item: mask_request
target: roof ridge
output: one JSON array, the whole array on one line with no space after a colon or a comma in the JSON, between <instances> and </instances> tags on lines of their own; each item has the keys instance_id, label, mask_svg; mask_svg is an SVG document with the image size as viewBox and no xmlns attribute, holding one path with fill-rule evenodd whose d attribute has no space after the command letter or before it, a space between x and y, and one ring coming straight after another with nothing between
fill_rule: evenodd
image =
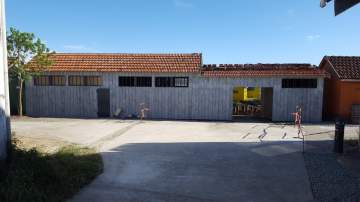
<instances>
[{"instance_id":1,"label":"roof ridge","mask_svg":"<svg viewBox=\"0 0 360 202\"><path fill-rule=\"evenodd\" d=\"M57 52L52 55L133 55L162 55L167 56L172 55L176 56L187 55L199 55L199 56L203 53L71 53Z\"/></svg>"},{"instance_id":2,"label":"roof ridge","mask_svg":"<svg viewBox=\"0 0 360 202\"><path fill-rule=\"evenodd\" d=\"M307 65L311 66L314 64L308 63L241 63L243 64L239 63L229 63L225 64L220 64L223 65ZM214 63L212 64L203 64L206 65L220 65L219 63L215 64Z\"/></svg>"},{"instance_id":3,"label":"roof ridge","mask_svg":"<svg viewBox=\"0 0 360 202\"><path fill-rule=\"evenodd\" d=\"M341 56L337 55L339 56L333 55L329 56L327 55L324 57L337 57L350 58L360 58L360 56Z\"/></svg>"}]
</instances>

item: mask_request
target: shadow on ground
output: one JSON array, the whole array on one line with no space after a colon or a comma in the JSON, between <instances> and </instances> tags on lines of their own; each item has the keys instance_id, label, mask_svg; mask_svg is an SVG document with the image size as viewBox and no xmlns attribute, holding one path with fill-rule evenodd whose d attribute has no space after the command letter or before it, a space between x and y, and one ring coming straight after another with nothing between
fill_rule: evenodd
<instances>
[{"instance_id":1,"label":"shadow on ground","mask_svg":"<svg viewBox=\"0 0 360 202\"><path fill-rule=\"evenodd\" d=\"M251 143L236 142L232 143L217 142L181 143L137 143L120 146L102 154L105 168L104 173L97 178L92 184L80 192L72 201L186 201L312 201L312 196L310 186L301 151L301 142L291 142L273 142Z\"/></svg>"},{"instance_id":2,"label":"shadow on ground","mask_svg":"<svg viewBox=\"0 0 360 202\"><path fill-rule=\"evenodd\" d=\"M338 160L346 156L347 154L342 155L333 153L334 144L334 140L322 140L318 141L312 140L305 141L305 149L304 158L314 198L318 201L335 202L355 202L360 201L359 187L359 177L355 175L351 170ZM354 159L351 160L360 160L360 158Z\"/></svg>"}]
</instances>

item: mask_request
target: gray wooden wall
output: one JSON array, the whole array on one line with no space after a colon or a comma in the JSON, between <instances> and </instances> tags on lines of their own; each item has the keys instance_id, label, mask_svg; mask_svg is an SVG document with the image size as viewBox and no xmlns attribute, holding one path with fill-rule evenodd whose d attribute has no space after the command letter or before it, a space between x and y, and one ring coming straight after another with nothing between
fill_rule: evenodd
<instances>
[{"instance_id":1,"label":"gray wooden wall","mask_svg":"<svg viewBox=\"0 0 360 202\"><path fill-rule=\"evenodd\" d=\"M295 111L296 105L301 105L303 108L303 117L305 122L316 122L321 121L322 109L323 81L322 77L318 79L318 88L314 89L281 89L281 78L206 78L196 74L157 74L117 73L81 73L70 73L67 75L101 75L103 78L103 86L99 87L79 86L33 86L32 80L26 84L26 102L27 112L29 116L43 117L84 117L93 118L97 117L97 103L96 88L110 88L111 113L113 114L119 107L123 111L122 115L127 116L131 114L139 114L141 103L145 103L150 110L147 114L149 118L158 119L184 119L207 120L232 120L232 104L233 88L237 86L258 87L273 87L273 112L272 117L273 121L290 121L294 119L291 113ZM189 76L189 88L164 88L154 87L118 87L118 76Z\"/></svg>"}]
</instances>

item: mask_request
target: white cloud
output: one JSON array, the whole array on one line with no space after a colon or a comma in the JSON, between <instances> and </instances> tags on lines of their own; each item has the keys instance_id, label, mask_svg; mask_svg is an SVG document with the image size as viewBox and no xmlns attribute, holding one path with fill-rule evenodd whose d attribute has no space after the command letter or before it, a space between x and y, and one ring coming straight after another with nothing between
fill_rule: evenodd
<instances>
[{"instance_id":1,"label":"white cloud","mask_svg":"<svg viewBox=\"0 0 360 202\"><path fill-rule=\"evenodd\" d=\"M306 38L306 40L311 41L312 41L316 40L320 38L320 35L307 35Z\"/></svg>"},{"instance_id":2,"label":"white cloud","mask_svg":"<svg viewBox=\"0 0 360 202\"><path fill-rule=\"evenodd\" d=\"M173 0L174 6L180 8L193 8L194 6L193 4L188 1L190 0Z\"/></svg>"},{"instance_id":3,"label":"white cloud","mask_svg":"<svg viewBox=\"0 0 360 202\"><path fill-rule=\"evenodd\" d=\"M83 45L76 45L70 44L68 45L64 45L63 48L65 51L72 52L96 52L96 49Z\"/></svg>"}]
</instances>

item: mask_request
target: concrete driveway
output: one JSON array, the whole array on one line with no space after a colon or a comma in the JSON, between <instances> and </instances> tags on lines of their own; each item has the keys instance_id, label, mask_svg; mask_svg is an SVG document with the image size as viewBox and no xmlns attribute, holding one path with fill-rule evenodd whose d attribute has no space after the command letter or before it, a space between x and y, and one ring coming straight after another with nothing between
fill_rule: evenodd
<instances>
[{"instance_id":1,"label":"concrete driveway","mask_svg":"<svg viewBox=\"0 0 360 202\"><path fill-rule=\"evenodd\" d=\"M44 136L54 136L68 141L97 147L102 154L104 161L104 173L69 201L214 201L309 201L313 200L301 150L301 141L296 138L296 130L291 126L286 126L279 124L251 123L188 122L174 121L136 121L61 119L13 120L13 129L20 135L25 131L31 132L24 134L29 136L35 132Z\"/></svg>"}]
</instances>

